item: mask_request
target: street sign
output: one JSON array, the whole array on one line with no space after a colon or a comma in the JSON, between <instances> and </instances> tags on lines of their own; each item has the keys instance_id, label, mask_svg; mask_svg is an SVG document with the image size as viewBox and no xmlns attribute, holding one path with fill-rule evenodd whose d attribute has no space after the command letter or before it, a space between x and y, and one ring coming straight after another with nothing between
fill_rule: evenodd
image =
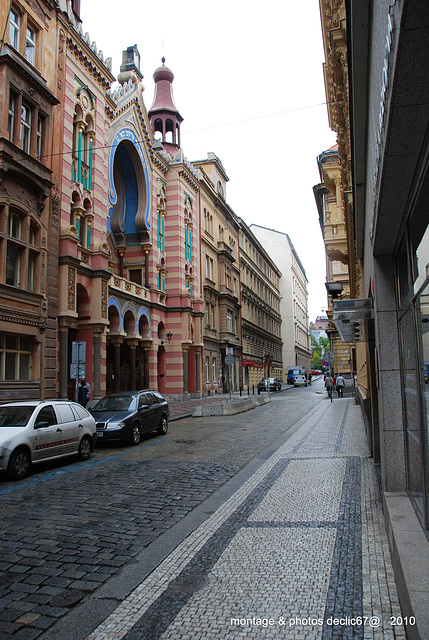
<instances>
[{"instance_id":1,"label":"street sign","mask_svg":"<svg viewBox=\"0 0 429 640\"><path fill-rule=\"evenodd\" d=\"M328 351L323 354L323 356L326 360L333 361L334 361L335 357L334 353L332 351Z\"/></svg>"},{"instance_id":2,"label":"street sign","mask_svg":"<svg viewBox=\"0 0 429 640\"><path fill-rule=\"evenodd\" d=\"M226 356L232 356L233 354L233 347L227 347L225 351L226 352Z\"/></svg>"},{"instance_id":3,"label":"street sign","mask_svg":"<svg viewBox=\"0 0 429 640\"><path fill-rule=\"evenodd\" d=\"M79 342L75 341L72 344L72 362L74 363L85 364L86 360L86 341Z\"/></svg>"},{"instance_id":4,"label":"street sign","mask_svg":"<svg viewBox=\"0 0 429 640\"><path fill-rule=\"evenodd\" d=\"M235 356L227 354L225 358L225 363L229 366L234 364L234 357Z\"/></svg>"},{"instance_id":5,"label":"street sign","mask_svg":"<svg viewBox=\"0 0 429 640\"><path fill-rule=\"evenodd\" d=\"M70 366L70 378L73 379L83 379L86 377L85 368L85 364L78 363L80 364L75 363L71 363Z\"/></svg>"}]
</instances>

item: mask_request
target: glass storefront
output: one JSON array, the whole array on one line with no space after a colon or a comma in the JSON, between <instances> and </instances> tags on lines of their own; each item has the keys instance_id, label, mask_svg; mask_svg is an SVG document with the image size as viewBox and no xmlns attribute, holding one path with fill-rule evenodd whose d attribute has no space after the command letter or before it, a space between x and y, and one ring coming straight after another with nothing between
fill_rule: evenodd
<instances>
[{"instance_id":1,"label":"glass storefront","mask_svg":"<svg viewBox=\"0 0 429 640\"><path fill-rule=\"evenodd\" d=\"M405 240L402 244L396 261L398 288L398 296L401 307L399 313L399 332L401 348L401 361L406 439L407 489L418 516L425 529L429 531L429 477L428 454L429 447L428 434L429 410L429 227L414 252L411 247L408 253L409 261L405 259Z\"/></svg>"},{"instance_id":2,"label":"glass storefront","mask_svg":"<svg viewBox=\"0 0 429 640\"><path fill-rule=\"evenodd\" d=\"M426 511L426 528L429 529L429 467L428 460L429 442L428 438L429 408L429 282L426 282L418 296L416 308L417 312L417 325L419 329L419 376L421 391L421 408L422 438L422 455L425 462L425 467L423 471L426 489L425 493Z\"/></svg>"}]
</instances>

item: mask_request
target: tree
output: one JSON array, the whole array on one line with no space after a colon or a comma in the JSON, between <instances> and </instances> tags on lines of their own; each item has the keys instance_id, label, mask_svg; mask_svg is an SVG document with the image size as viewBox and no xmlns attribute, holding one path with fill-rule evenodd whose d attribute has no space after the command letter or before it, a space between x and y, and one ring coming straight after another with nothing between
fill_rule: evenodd
<instances>
[{"instance_id":1,"label":"tree","mask_svg":"<svg viewBox=\"0 0 429 640\"><path fill-rule=\"evenodd\" d=\"M320 344L320 340L324 340L321 337L318 342L314 335L311 334L311 345L312 349L311 366L312 369L321 369L323 360L322 355L323 346Z\"/></svg>"}]
</instances>

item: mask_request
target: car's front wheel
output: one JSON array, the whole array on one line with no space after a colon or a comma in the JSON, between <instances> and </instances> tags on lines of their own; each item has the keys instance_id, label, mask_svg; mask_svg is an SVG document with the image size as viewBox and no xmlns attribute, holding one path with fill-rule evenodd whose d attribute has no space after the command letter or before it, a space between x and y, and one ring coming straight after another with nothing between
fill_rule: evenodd
<instances>
[{"instance_id":1,"label":"car's front wheel","mask_svg":"<svg viewBox=\"0 0 429 640\"><path fill-rule=\"evenodd\" d=\"M133 446L137 446L140 442L141 439L140 426L138 422L137 422L133 424L133 425L130 438L130 444Z\"/></svg>"},{"instance_id":2,"label":"car's front wheel","mask_svg":"<svg viewBox=\"0 0 429 640\"><path fill-rule=\"evenodd\" d=\"M79 460L83 461L87 461L90 457L91 453L91 443L88 437L83 437L80 443L78 451L78 456Z\"/></svg>"},{"instance_id":3,"label":"car's front wheel","mask_svg":"<svg viewBox=\"0 0 429 640\"><path fill-rule=\"evenodd\" d=\"M21 480L28 476L30 469L31 463L31 459L29 451L25 449L18 449L12 453L9 463L8 470L8 475L11 480Z\"/></svg>"},{"instance_id":4,"label":"car's front wheel","mask_svg":"<svg viewBox=\"0 0 429 640\"><path fill-rule=\"evenodd\" d=\"M166 416L164 415L161 420L160 425L157 430L157 433L160 435L164 435L167 433L168 429L168 420Z\"/></svg>"}]
</instances>

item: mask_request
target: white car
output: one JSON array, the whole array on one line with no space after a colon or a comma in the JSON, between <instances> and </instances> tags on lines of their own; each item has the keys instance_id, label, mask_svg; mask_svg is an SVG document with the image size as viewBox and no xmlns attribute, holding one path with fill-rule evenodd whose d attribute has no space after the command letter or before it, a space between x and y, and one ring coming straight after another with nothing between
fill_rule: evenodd
<instances>
[{"instance_id":1,"label":"white car","mask_svg":"<svg viewBox=\"0 0 429 640\"><path fill-rule=\"evenodd\" d=\"M94 448L96 440L96 425L94 419L85 408L75 402L50 400L52 401L40 401L14 402L0 405L0 472L7 472L10 479L15 480L21 480L29 474L32 463L56 459L77 454L80 460L88 460Z\"/></svg>"},{"instance_id":2,"label":"white car","mask_svg":"<svg viewBox=\"0 0 429 640\"><path fill-rule=\"evenodd\" d=\"M294 382L294 386L307 386L307 380L305 376L303 375L299 375L295 378Z\"/></svg>"}]
</instances>

